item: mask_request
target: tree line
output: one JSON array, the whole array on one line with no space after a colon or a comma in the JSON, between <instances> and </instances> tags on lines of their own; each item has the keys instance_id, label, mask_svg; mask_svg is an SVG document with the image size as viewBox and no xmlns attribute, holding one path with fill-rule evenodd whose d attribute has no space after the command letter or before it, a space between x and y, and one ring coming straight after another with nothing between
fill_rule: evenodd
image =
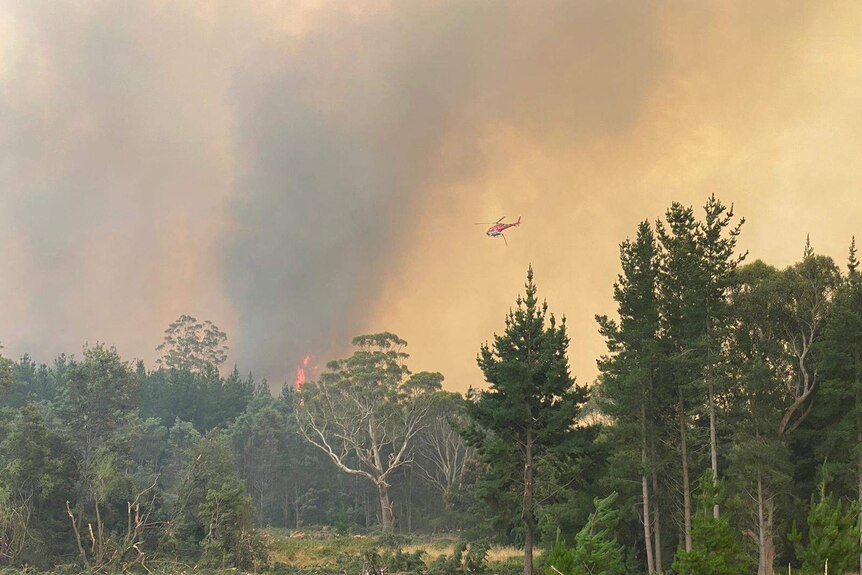
<instances>
[{"instance_id":1,"label":"tree line","mask_svg":"<svg viewBox=\"0 0 862 575\"><path fill-rule=\"evenodd\" d=\"M137 568L160 562L260 569L267 565L266 541L258 528L326 526L340 532L374 529L384 532L459 531L468 539L516 543L524 548L524 573L772 574L778 565L812 573L862 571L862 285L854 240L842 266L805 243L799 261L781 269L751 258L736 247L745 222L713 195L700 211L674 202L656 221L643 221L620 246L620 273L612 288L616 311L595 317L608 352L598 359L599 378L589 386L577 383L568 366L569 339L565 316L558 320L540 298L531 267L523 293L504 319L503 331L481 346L476 359L486 384L463 395L444 391L441 373L410 372L406 341L389 332L357 336L351 356L334 360L299 392L288 383L274 396L268 384L234 371L222 376L227 338L214 324L183 315L166 330L155 369L125 360L108 346L86 347L80 359L61 355L50 365L0 358L0 564L54 565L66 562L104 570ZM534 564L534 548L545 549Z\"/></svg>"},{"instance_id":2,"label":"tree line","mask_svg":"<svg viewBox=\"0 0 862 575\"><path fill-rule=\"evenodd\" d=\"M760 575L772 574L776 565L796 564L811 573L821 573L828 558L833 573L855 572L862 567L859 538L862 479L859 360L862 337L862 284L859 280L855 241L851 241L845 274L830 257L817 254L807 241L801 260L780 270L759 260L751 262L735 248L743 221L713 196L706 203L700 220L693 209L674 203L654 225L642 221L633 238L620 244L621 273L614 287L618 318L596 317L609 350L599 361L601 375L595 399L611 422L605 427L615 446L614 470L629 470L618 479L637 480L639 490L618 488L636 502L639 546L647 573L659 573L671 566L680 573L747 572L750 566ZM817 531L821 517L806 517L806 512L827 514L834 511L831 536ZM695 490L703 502L708 500L712 509L696 508ZM706 470L697 490L694 482Z\"/></svg>"},{"instance_id":3,"label":"tree line","mask_svg":"<svg viewBox=\"0 0 862 575\"><path fill-rule=\"evenodd\" d=\"M327 526L344 533L380 528L391 532L396 522L401 530L447 531L457 529L466 504L469 478L477 473L478 461L452 426L463 417L463 396L440 390L440 374L416 374L407 379L406 353L379 350L406 344L390 333L357 338L358 354L323 376L320 382L349 383L346 371L373 379L377 370L403 390L395 393L383 387L364 398L339 391L328 399L337 409L326 414L351 425L361 420L363 406L381 418L375 451L361 451L364 435L339 450L361 449L335 460L347 471L378 460L384 468L358 473L333 473L332 459L316 448L313 433L318 402L310 388L301 398L289 383L275 396L267 382L241 375L236 367L225 376L218 372L227 351L225 334L212 324L184 315L167 328L156 370L122 359L115 349L101 344L85 348L80 358L61 355L50 365L38 364L25 354L17 361L0 358L0 565L29 565L45 569L66 563L102 572L198 565L209 568L265 569L269 553L259 527L280 527L301 530L309 526ZM420 399L424 402L414 415L397 410ZM394 353L399 365L389 374L386 363ZM400 455L393 461L391 445L400 445Z\"/></svg>"}]
</instances>

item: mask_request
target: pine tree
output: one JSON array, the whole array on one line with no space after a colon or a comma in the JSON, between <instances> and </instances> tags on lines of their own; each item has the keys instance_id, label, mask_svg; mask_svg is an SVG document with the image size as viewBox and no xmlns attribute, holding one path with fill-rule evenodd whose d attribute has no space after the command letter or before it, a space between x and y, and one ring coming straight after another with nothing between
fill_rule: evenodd
<instances>
[{"instance_id":1,"label":"pine tree","mask_svg":"<svg viewBox=\"0 0 862 575\"><path fill-rule=\"evenodd\" d=\"M707 392L710 439L710 464L714 483L719 481L718 460L717 416L716 411L718 378L717 373L722 363L721 351L725 334L727 330L729 311L729 293L734 270L745 258L747 254L735 255L736 243L744 218L724 233L733 220L734 214L732 205L728 209L713 194L704 206L705 220L699 227L698 244L703 266L705 283L704 290L705 323L704 330L704 360L703 377L706 384ZM713 510L715 517L719 517L719 506L717 503Z\"/></svg>"},{"instance_id":2,"label":"pine tree","mask_svg":"<svg viewBox=\"0 0 862 575\"><path fill-rule=\"evenodd\" d=\"M644 540L648 573L661 572L661 538L659 517L656 442L659 432L659 412L668 407L666 398L662 398L662 390L657 389L658 367L661 359L658 344L659 320L656 287L658 269L657 248L652 230L648 222L641 222L635 241L626 240L619 246L622 272L614 286L614 298L618 305L618 322L603 316L596 316L601 334L605 337L609 353L598 361L602 379L600 403L603 412L614 420L613 432L623 454L629 454L628 459L636 460L640 470Z\"/></svg>"},{"instance_id":3,"label":"pine tree","mask_svg":"<svg viewBox=\"0 0 862 575\"><path fill-rule=\"evenodd\" d=\"M703 349L706 320L704 300L705 272L699 257L698 226L692 208L674 202L665 215L666 225L660 221L656 224L661 251L659 281L659 306L662 325L663 346L668 354L669 374L676 397L675 417L678 428L678 452L681 476L683 536L686 550L691 550L691 501L689 444L690 440L690 410L693 405L705 402L698 382L703 372Z\"/></svg>"},{"instance_id":4,"label":"pine tree","mask_svg":"<svg viewBox=\"0 0 862 575\"><path fill-rule=\"evenodd\" d=\"M468 413L472 423L466 433L467 441L476 448L488 468L488 474L497 478L497 491L511 495L498 500L505 507L516 501L521 512L520 522L523 527L525 553L524 574L533 574L533 548L536 529L536 503L534 497L537 461L549 452L569 449L585 429L573 426L587 395L586 389L576 386L569 370L566 353L569 342L564 318L558 325L553 315L548 316L546 303L539 304L531 267L528 271L525 298L518 296L516 309L507 315L504 334L495 336L493 347L486 344L481 347L478 363L489 386L485 391L471 391Z\"/></svg>"},{"instance_id":5,"label":"pine tree","mask_svg":"<svg viewBox=\"0 0 862 575\"><path fill-rule=\"evenodd\" d=\"M851 244L847 267L848 275L835 293L825 327L822 344L818 348L819 354L818 369L822 381L813 416L814 422L812 426L818 431L813 438L817 443L815 453L819 458L828 459L834 478L834 488L843 496L855 498L858 506L862 506L862 283L858 278L855 239ZM862 530L862 513L860 513L858 527ZM862 570L862 554L860 554L858 567Z\"/></svg>"},{"instance_id":6,"label":"pine tree","mask_svg":"<svg viewBox=\"0 0 862 575\"><path fill-rule=\"evenodd\" d=\"M845 510L840 501L826 493L825 476L821 481L816 494L812 495L811 504L808 516L808 530L807 545L802 544L802 536L795 526L789 537L794 546L797 559L801 562L803 575L818 575L823 573L828 559L830 573L843 573L854 572L860 551L860 533L856 521L858 510L857 504L853 503Z\"/></svg>"},{"instance_id":7,"label":"pine tree","mask_svg":"<svg viewBox=\"0 0 862 575\"><path fill-rule=\"evenodd\" d=\"M576 535L572 554L574 567L572 575L621 575L625 573L624 548L616 539L613 534L619 518L619 512L613 507L618 495L614 492L606 498L594 500L595 510L589 517L587 522L583 529Z\"/></svg>"},{"instance_id":8,"label":"pine tree","mask_svg":"<svg viewBox=\"0 0 862 575\"><path fill-rule=\"evenodd\" d=\"M724 501L724 484L714 482L711 470L707 470L700 480L699 487L698 507L693 519L692 528L692 551L678 550L673 566L674 571L680 575L736 575L746 572L748 567L742 552L741 541L735 530L730 526L728 517L726 513L716 518L712 510Z\"/></svg>"},{"instance_id":9,"label":"pine tree","mask_svg":"<svg viewBox=\"0 0 862 575\"><path fill-rule=\"evenodd\" d=\"M618 542L613 534L619 520L619 512L614 507L618 496L615 491L608 497L594 499L594 511L590 514L584 527L576 534L573 547L567 547L561 539L559 529L555 543L548 552L545 558L545 575L621 575L625 573L625 547Z\"/></svg>"}]
</instances>

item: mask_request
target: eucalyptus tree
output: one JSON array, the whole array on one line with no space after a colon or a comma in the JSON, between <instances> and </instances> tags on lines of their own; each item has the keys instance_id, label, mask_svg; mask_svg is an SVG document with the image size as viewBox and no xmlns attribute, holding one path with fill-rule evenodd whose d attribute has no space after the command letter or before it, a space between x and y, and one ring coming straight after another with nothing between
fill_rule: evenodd
<instances>
[{"instance_id":1,"label":"eucalyptus tree","mask_svg":"<svg viewBox=\"0 0 862 575\"><path fill-rule=\"evenodd\" d=\"M429 418L427 426L418 438L416 468L418 472L439 494L446 509L451 511L455 497L459 494L468 475L476 465L478 456L475 450L469 446L459 431L467 426L466 401L460 394L449 392L439 392L434 409Z\"/></svg>"},{"instance_id":2,"label":"eucalyptus tree","mask_svg":"<svg viewBox=\"0 0 862 575\"><path fill-rule=\"evenodd\" d=\"M223 364L227 356L227 335L209 320L202 322L187 314L183 314L178 319L171 323L165 331L163 342L155 349L163 354L157 361L157 366L169 369L185 370L198 373L205 371L209 367L217 368Z\"/></svg>"},{"instance_id":3,"label":"eucalyptus tree","mask_svg":"<svg viewBox=\"0 0 862 575\"><path fill-rule=\"evenodd\" d=\"M478 451L490 474L496 477L497 490L509 493L511 498L502 493L493 494L504 505L516 500L521 515L520 522L524 531L524 575L533 575L533 549L536 530L536 502L534 496L537 462L547 454L572 450L587 429L576 425L581 409L587 398L587 389L576 385L570 373L566 354L569 342L564 316L559 325L553 315L548 315L546 302L540 304L536 297L537 288L533 281L533 271L531 267L527 273L526 295L516 299L516 308L507 315L503 334L495 335L493 345L483 344L477 360L488 386L484 391L470 391L468 408L471 424L465 436Z\"/></svg>"},{"instance_id":4,"label":"eucalyptus tree","mask_svg":"<svg viewBox=\"0 0 862 575\"><path fill-rule=\"evenodd\" d=\"M787 382L793 401L786 409L780 424L779 431L782 435L792 432L803 422L810 412L813 404L813 396L818 380L815 352L816 345L821 337L827 320L833 295L841 282L840 272L831 257L815 254L807 245L805 258L783 271L779 294L784 304L779 310L779 321L785 337L786 347L793 364L794 374Z\"/></svg>"},{"instance_id":5,"label":"eucalyptus tree","mask_svg":"<svg viewBox=\"0 0 862 575\"><path fill-rule=\"evenodd\" d=\"M440 389L443 376L437 373L422 372L411 376L405 362L409 356L404 350L407 343L391 332L357 336L353 340L353 345L358 348L351 357L329 362L317 381L306 382L300 394L300 404L296 412L300 433L313 445L322 451L342 472L365 478L375 486L378 492L381 512L381 527L384 532L392 531L394 522L393 507L390 498L390 482L394 473L412 462L417 435L425 427L435 394Z\"/></svg>"},{"instance_id":6,"label":"eucalyptus tree","mask_svg":"<svg viewBox=\"0 0 862 575\"><path fill-rule=\"evenodd\" d=\"M821 338L833 292L840 279L837 268L830 258L815 255L807 248L803 260L781 271L758 261L739 269L734 297L735 319L730 353L736 385L734 405L739 412L731 454L732 472L737 486L752 499L755 527L746 531L757 544L759 558L758 575L772 575L775 556L776 515L779 511L780 497L791 481L792 469L787 440L811 413L818 376L812 355Z\"/></svg>"}]
</instances>

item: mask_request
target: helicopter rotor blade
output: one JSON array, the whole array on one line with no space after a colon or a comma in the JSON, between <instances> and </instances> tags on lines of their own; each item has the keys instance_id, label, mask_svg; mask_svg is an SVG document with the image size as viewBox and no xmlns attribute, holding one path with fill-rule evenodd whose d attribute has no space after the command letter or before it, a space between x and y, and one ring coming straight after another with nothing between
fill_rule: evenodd
<instances>
[{"instance_id":1,"label":"helicopter rotor blade","mask_svg":"<svg viewBox=\"0 0 862 575\"><path fill-rule=\"evenodd\" d=\"M498 224L501 222L505 219L506 216L501 217L497 222L494 222Z\"/></svg>"}]
</instances>

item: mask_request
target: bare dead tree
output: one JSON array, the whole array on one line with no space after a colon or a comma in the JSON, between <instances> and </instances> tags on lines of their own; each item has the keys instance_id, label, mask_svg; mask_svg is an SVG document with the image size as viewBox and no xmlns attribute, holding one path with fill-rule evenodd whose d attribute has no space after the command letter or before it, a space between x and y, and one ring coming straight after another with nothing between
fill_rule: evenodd
<instances>
[{"instance_id":1,"label":"bare dead tree","mask_svg":"<svg viewBox=\"0 0 862 575\"><path fill-rule=\"evenodd\" d=\"M69 517L80 557L86 568L98 571L126 571L136 564L144 567L145 553L142 547L146 530L158 526L159 522L150 521L152 511L155 507L156 493L153 492L158 480L158 475L151 485L137 493L133 500L127 502L127 520L126 531L122 538L104 537L104 525L99 508L98 498L95 499L95 510L96 522L95 529L92 522L87 522L86 535L90 537L86 548L80 527L84 520L83 508L76 516L71 507L70 502L66 500L66 510Z\"/></svg>"},{"instance_id":2,"label":"bare dead tree","mask_svg":"<svg viewBox=\"0 0 862 575\"><path fill-rule=\"evenodd\" d=\"M29 529L29 524L32 512L32 497L16 502L7 494L0 492L0 564L12 564L25 547L31 536Z\"/></svg>"}]
</instances>

